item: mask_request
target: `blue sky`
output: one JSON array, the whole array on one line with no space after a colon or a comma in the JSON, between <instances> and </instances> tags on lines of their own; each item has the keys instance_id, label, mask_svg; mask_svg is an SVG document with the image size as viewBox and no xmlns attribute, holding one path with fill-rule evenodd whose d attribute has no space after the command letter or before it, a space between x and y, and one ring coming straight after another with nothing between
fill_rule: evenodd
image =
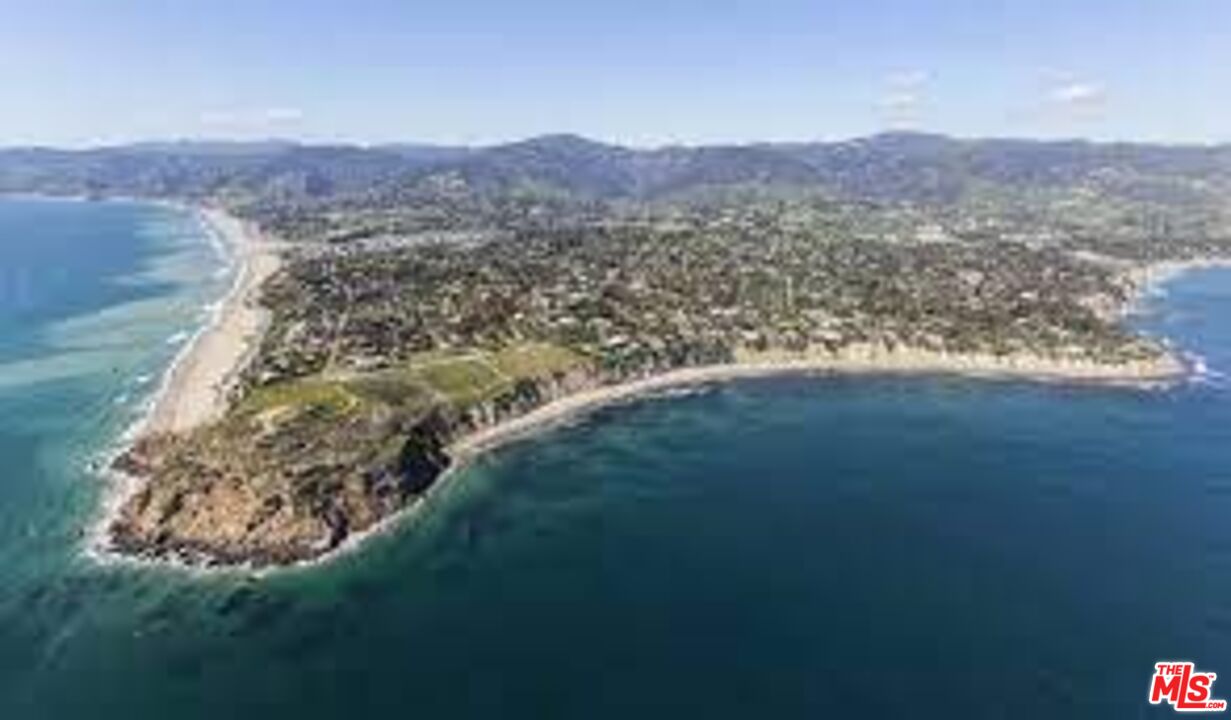
<instances>
[{"instance_id":1,"label":"blue sky","mask_svg":"<svg viewBox=\"0 0 1231 720\"><path fill-rule=\"evenodd\" d=\"M0 144L78 145L173 137L290 137L318 141L483 143L563 131L637 145L843 138L903 127L968 136L1080 137L1182 142L1231 142L1231 3L1224 0L759 0L571 0L355 0L332 2L313 0L0 0Z\"/></svg>"}]
</instances>

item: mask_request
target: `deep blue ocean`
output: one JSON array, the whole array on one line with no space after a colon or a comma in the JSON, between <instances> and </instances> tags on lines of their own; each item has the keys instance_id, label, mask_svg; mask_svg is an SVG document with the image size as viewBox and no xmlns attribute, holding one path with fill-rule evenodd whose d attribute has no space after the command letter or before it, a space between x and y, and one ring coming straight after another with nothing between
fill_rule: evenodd
<instances>
[{"instance_id":1,"label":"deep blue ocean","mask_svg":"<svg viewBox=\"0 0 1231 720\"><path fill-rule=\"evenodd\" d=\"M1181 658L1229 678L1215 683L1215 697L1231 697L1231 393L1218 370L1231 370L1231 271L1209 270L1186 275L1149 300L1137 322L1207 359L1208 376L1161 392L945 378L806 378L747 381L616 406L493 452L452 478L427 506L391 532L326 566L258 578L98 565L80 552L104 490L91 465L137 417L167 364L229 281L227 263L190 213L147 205L0 200L0 718L651 718L1135 718L1173 715L1145 702L1154 662Z\"/></svg>"}]
</instances>

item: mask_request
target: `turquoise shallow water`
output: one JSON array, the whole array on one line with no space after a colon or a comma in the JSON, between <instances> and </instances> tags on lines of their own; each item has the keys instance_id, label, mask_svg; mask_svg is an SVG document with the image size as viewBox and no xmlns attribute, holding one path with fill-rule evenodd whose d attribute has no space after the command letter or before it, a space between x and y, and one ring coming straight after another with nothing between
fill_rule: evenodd
<instances>
[{"instance_id":1,"label":"turquoise shallow water","mask_svg":"<svg viewBox=\"0 0 1231 720\"><path fill-rule=\"evenodd\" d=\"M614 407L491 454L457 476L413 519L329 566L255 580L242 576L200 577L175 571L98 567L79 557L80 533L96 509L98 490L84 464L132 420L144 388L133 379L164 366L176 349L165 339L195 323L201 303L221 291L220 263L190 216L142 206L0 203L0 262L4 307L0 330L0 717L589 717L1151 717L1171 714L1144 703L1154 661L1193 658L1202 669L1231 673L1231 396L1216 371L1231 368L1231 273L1207 270L1176 281L1139 322L1206 356L1212 376L1162 393L934 378L781 379L753 381Z\"/></svg>"}]
</instances>

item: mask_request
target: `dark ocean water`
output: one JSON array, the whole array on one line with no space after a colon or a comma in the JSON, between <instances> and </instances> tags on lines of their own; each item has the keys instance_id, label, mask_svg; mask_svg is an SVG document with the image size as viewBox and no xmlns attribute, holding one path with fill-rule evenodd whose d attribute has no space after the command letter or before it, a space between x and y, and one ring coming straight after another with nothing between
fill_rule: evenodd
<instances>
[{"instance_id":1,"label":"dark ocean water","mask_svg":"<svg viewBox=\"0 0 1231 720\"><path fill-rule=\"evenodd\" d=\"M1141 323L1205 357L1211 373L1201 381L1152 392L934 378L781 379L749 381L613 407L490 454L452 479L426 508L392 532L325 567L256 578L97 566L79 556L81 530L95 513L99 491L85 464L131 420L144 394L132 379L165 366L175 349L164 338L197 322L200 304L221 290L216 260L191 217L143 206L0 203L0 707L0 718L751 717L1137 718L1171 715L1145 702L1154 661L1191 658L1204 670L1231 674L1231 396L1217 371L1231 368L1231 272L1213 270L1187 275L1151 301ZM1215 696L1231 697L1231 679L1215 683Z\"/></svg>"}]
</instances>

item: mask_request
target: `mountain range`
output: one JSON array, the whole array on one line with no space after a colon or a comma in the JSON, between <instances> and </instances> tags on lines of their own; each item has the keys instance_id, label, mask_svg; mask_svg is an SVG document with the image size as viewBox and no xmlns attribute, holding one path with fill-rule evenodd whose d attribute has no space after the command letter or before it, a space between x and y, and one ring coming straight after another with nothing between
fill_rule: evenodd
<instances>
[{"instance_id":1,"label":"mountain range","mask_svg":"<svg viewBox=\"0 0 1231 720\"><path fill-rule=\"evenodd\" d=\"M411 144L371 146L308 145L291 142L159 142L81 150L18 148L0 150L0 192L195 198L214 197L311 202L347 198L394 198L405 195L538 193L581 200L636 201L669 199L718 188L741 187L794 191L821 191L845 198L885 202L950 203L988 187L1014 191L1078 186L1146 199L1183 200L1222 192L1231 186L1231 146L1176 146L1076 141L968 140L921 133L889 133L844 142L768 143L640 149L603 143L572 135L550 135L484 148Z\"/></svg>"}]
</instances>

